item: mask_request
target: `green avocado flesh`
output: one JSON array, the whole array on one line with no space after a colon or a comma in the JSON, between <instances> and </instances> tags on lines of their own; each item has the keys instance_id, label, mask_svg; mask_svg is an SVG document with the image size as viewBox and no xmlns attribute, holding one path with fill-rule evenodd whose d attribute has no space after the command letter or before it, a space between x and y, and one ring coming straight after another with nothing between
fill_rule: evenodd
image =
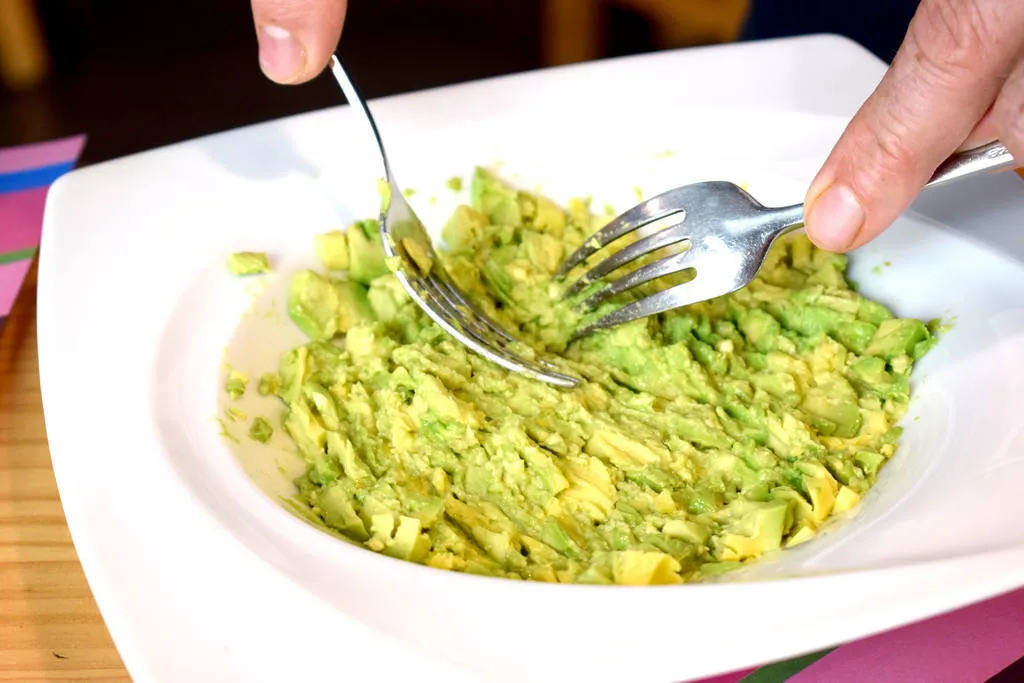
<instances>
[{"instance_id":1,"label":"green avocado flesh","mask_svg":"<svg viewBox=\"0 0 1024 683\"><path fill-rule=\"evenodd\" d=\"M227 267L229 272L234 275L254 275L266 273L270 271L270 265L269 260L266 254L261 252L237 252L229 255L227 262Z\"/></svg>"},{"instance_id":2,"label":"green avocado flesh","mask_svg":"<svg viewBox=\"0 0 1024 683\"><path fill-rule=\"evenodd\" d=\"M566 211L542 197L515 189L479 168L470 187L472 206L460 206L445 226L442 259L458 285L517 338L584 382L574 390L560 389L504 370L461 346L421 313L386 267L375 223L364 221L350 229L348 238L321 238L318 251L329 256L323 273L305 271L295 274L289 295L289 316L311 340L282 355L277 373L259 384L282 401L284 428L309 466L297 482L299 502L328 527L372 551L438 568L516 579L601 584L672 584L712 577L813 537L831 516L854 507L897 448L898 421L907 409L911 368L936 340L919 320L895 318L885 307L854 292L845 278L846 257L818 250L801 234L776 243L755 282L733 294L602 332L568 345L573 330L624 303L667 286L657 281L582 317L561 295L586 266L561 282L553 276L559 264L608 220L592 214L586 201L571 201Z\"/></svg>"}]
</instances>

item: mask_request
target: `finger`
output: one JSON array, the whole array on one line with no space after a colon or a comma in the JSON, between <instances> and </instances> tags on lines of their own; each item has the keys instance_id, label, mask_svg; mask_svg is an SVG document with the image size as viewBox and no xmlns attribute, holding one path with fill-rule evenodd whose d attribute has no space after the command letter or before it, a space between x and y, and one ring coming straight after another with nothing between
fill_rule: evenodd
<instances>
[{"instance_id":1,"label":"finger","mask_svg":"<svg viewBox=\"0 0 1024 683\"><path fill-rule=\"evenodd\" d=\"M338 43L346 14L347 0L251 0L259 47L259 58L261 67L266 76L276 82L284 84L296 84L310 80L323 71Z\"/></svg>"},{"instance_id":2,"label":"finger","mask_svg":"<svg viewBox=\"0 0 1024 683\"><path fill-rule=\"evenodd\" d=\"M809 189L806 202L807 235L821 247L833 251L848 251L874 238L906 209L938 165L963 142L994 100L1015 59L1024 29L1024 3L1019 0L923 0L910 26L907 36L886 76L849 125Z\"/></svg>"},{"instance_id":3,"label":"finger","mask_svg":"<svg viewBox=\"0 0 1024 683\"><path fill-rule=\"evenodd\" d=\"M990 107L986 113L959 147L957 151L963 151L973 149L997 139L998 135L995 119L992 113L992 107Z\"/></svg>"},{"instance_id":4,"label":"finger","mask_svg":"<svg viewBox=\"0 0 1024 683\"><path fill-rule=\"evenodd\" d=\"M992 115L998 135L998 139L1004 144L1014 157L1019 166L1024 166L1024 57L1018 62L1003 88L993 107Z\"/></svg>"}]
</instances>

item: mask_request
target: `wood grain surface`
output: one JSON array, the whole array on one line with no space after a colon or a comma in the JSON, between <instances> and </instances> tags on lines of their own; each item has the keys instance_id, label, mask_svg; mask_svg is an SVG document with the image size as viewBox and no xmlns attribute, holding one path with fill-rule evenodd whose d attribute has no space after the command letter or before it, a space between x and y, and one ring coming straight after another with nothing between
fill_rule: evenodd
<instances>
[{"instance_id":1,"label":"wood grain surface","mask_svg":"<svg viewBox=\"0 0 1024 683\"><path fill-rule=\"evenodd\" d=\"M130 681L104 624L84 576L66 524L50 462L42 412L36 347L35 288L35 265L0 335L0 681Z\"/></svg>"}]
</instances>

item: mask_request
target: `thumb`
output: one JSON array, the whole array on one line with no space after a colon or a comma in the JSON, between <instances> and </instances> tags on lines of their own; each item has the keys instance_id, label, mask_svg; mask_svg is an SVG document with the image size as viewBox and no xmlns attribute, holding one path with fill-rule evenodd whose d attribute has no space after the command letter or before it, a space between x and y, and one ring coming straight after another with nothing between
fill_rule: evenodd
<instances>
[{"instance_id":1,"label":"thumb","mask_svg":"<svg viewBox=\"0 0 1024 683\"><path fill-rule=\"evenodd\" d=\"M960 147L993 102L1015 58L1020 35L1024 32L1024 3L1019 0L922 0L905 40L885 77L850 123L808 191L805 212L808 237L823 249L842 252L861 246L882 232L907 208L941 162Z\"/></svg>"},{"instance_id":2,"label":"thumb","mask_svg":"<svg viewBox=\"0 0 1024 683\"><path fill-rule=\"evenodd\" d=\"M260 66L266 76L277 83L296 84L308 81L323 71L338 43L346 14L347 0L251 0L259 47Z\"/></svg>"}]
</instances>

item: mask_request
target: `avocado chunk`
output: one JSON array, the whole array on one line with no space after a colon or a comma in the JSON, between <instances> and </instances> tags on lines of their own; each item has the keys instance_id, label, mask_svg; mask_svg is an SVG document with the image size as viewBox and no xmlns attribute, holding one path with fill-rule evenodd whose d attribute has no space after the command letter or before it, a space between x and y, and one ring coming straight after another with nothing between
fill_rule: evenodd
<instances>
[{"instance_id":1,"label":"avocado chunk","mask_svg":"<svg viewBox=\"0 0 1024 683\"><path fill-rule=\"evenodd\" d=\"M358 221L348 228L345 234L348 247L348 276L352 281L367 285L377 278L390 272L383 249L377 221L365 220Z\"/></svg>"},{"instance_id":2,"label":"avocado chunk","mask_svg":"<svg viewBox=\"0 0 1024 683\"><path fill-rule=\"evenodd\" d=\"M802 410L810 415L819 431L825 435L851 438L858 434L863 423L857 393L845 379L836 375L823 375L817 385L809 389L801 405Z\"/></svg>"},{"instance_id":3,"label":"avocado chunk","mask_svg":"<svg viewBox=\"0 0 1024 683\"><path fill-rule=\"evenodd\" d=\"M429 538L423 534L420 521L414 517L400 516L396 527L394 515L386 511L372 516L370 545L384 554L395 558L416 562L422 561L428 552L430 544Z\"/></svg>"},{"instance_id":4,"label":"avocado chunk","mask_svg":"<svg viewBox=\"0 0 1024 683\"><path fill-rule=\"evenodd\" d=\"M337 334L346 332L355 325L373 320L373 312L368 300L366 289L354 282L346 280L332 280L306 269L295 275L290 286L288 304L288 314L293 321L310 339L317 340L331 339Z\"/></svg>"},{"instance_id":5,"label":"avocado chunk","mask_svg":"<svg viewBox=\"0 0 1024 683\"><path fill-rule=\"evenodd\" d=\"M778 309L780 318L785 328L796 331L805 336L812 336L831 333L843 320L842 314L830 308L814 305L800 306L791 303Z\"/></svg>"},{"instance_id":6,"label":"avocado chunk","mask_svg":"<svg viewBox=\"0 0 1024 683\"><path fill-rule=\"evenodd\" d=\"M832 332L833 337L851 351L858 354L863 354L875 336L877 328L869 322L855 320L843 320L836 324Z\"/></svg>"},{"instance_id":7,"label":"avocado chunk","mask_svg":"<svg viewBox=\"0 0 1024 683\"><path fill-rule=\"evenodd\" d=\"M442 229L442 237L449 250L456 253L463 252L471 252L480 242L487 226L487 217L473 208L465 205L460 205L448 220Z\"/></svg>"},{"instance_id":8,"label":"avocado chunk","mask_svg":"<svg viewBox=\"0 0 1024 683\"><path fill-rule=\"evenodd\" d=\"M259 395L264 396L276 395L280 389L280 378L278 374L273 372L269 372L261 375L258 385L258 391Z\"/></svg>"},{"instance_id":9,"label":"avocado chunk","mask_svg":"<svg viewBox=\"0 0 1024 683\"><path fill-rule=\"evenodd\" d=\"M262 417L255 417L251 423L248 433L249 438L257 442L266 443L272 437L273 429L271 425Z\"/></svg>"},{"instance_id":10,"label":"avocado chunk","mask_svg":"<svg viewBox=\"0 0 1024 683\"><path fill-rule=\"evenodd\" d=\"M833 510L835 514L845 513L853 509L861 499L860 495L852 489L843 485L837 493Z\"/></svg>"},{"instance_id":11,"label":"avocado chunk","mask_svg":"<svg viewBox=\"0 0 1024 683\"><path fill-rule=\"evenodd\" d=\"M781 329L779 322L770 314L766 311L761 309L748 309L740 318L738 322L739 329L751 344L760 352L764 353L775 349Z\"/></svg>"},{"instance_id":12,"label":"avocado chunk","mask_svg":"<svg viewBox=\"0 0 1024 683\"><path fill-rule=\"evenodd\" d=\"M815 525L821 525L833 510L839 488L837 481L821 463L814 461L807 460L800 463L798 467L801 477L801 484L810 500L812 511L811 519Z\"/></svg>"},{"instance_id":13,"label":"avocado chunk","mask_svg":"<svg viewBox=\"0 0 1024 683\"><path fill-rule=\"evenodd\" d=\"M227 267L230 274L240 276L261 274L269 272L271 268L268 256L264 253L260 252L236 252L229 256L227 262Z\"/></svg>"},{"instance_id":14,"label":"avocado chunk","mask_svg":"<svg viewBox=\"0 0 1024 683\"><path fill-rule=\"evenodd\" d=\"M563 254L562 243L554 237L545 233L530 231L522 233L523 245L529 261L551 274L556 272L561 262Z\"/></svg>"},{"instance_id":15,"label":"avocado chunk","mask_svg":"<svg viewBox=\"0 0 1024 683\"><path fill-rule=\"evenodd\" d=\"M889 360L901 355L910 355L913 351L915 345L928 339L930 334L922 321L913 319L888 319L881 322L871 342L864 354L871 356L878 356Z\"/></svg>"},{"instance_id":16,"label":"avocado chunk","mask_svg":"<svg viewBox=\"0 0 1024 683\"><path fill-rule=\"evenodd\" d=\"M360 541L369 539L365 524L356 511L354 504L342 487L330 487L322 490L321 494L316 498L316 502L324 521L330 526L355 539Z\"/></svg>"},{"instance_id":17,"label":"avocado chunk","mask_svg":"<svg viewBox=\"0 0 1024 683\"><path fill-rule=\"evenodd\" d=\"M227 393L232 400L236 400L243 395L250 379L244 374L234 370L231 370L225 383L225 389Z\"/></svg>"},{"instance_id":18,"label":"avocado chunk","mask_svg":"<svg viewBox=\"0 0 1024 683\"><path fill-rule=\"evenodd\" d=\"M621 585L667 585L678 584L682 582L679 573L681 569L681 563L670 555L661 552L629 550L612 553L612 574L614 582Z\"/></svg>"},{"instance_id":19,"label":"avocado chunk","mask_svg":"<svg viewBox=\"0 0 1024 683\"><path fill-rule=\"evenodd\" d=\"M848 376L854 384L861 392L874 394L884 399L905 402L909 400L910 387L907 378L903 375L895 375L887 370L886 363L882 358L875 356L864 356L855 361L848 366Z\"/></svg>"},{"instance_id":20,"label":"avocado chunk","mask_svg":"<svg viewBox=\"0 0 1024 683\"><path fill-rule=\"evenodd\" d=\"M567 217L565 211L550 200L544 197L530 195L535 205L535 210L530 223L532 228L558 239L563 237L567 221Z\"/></svg>"},{"instance_id":21,"label":"avocado chunk","mask_svg":"<svg viewBox=\"0 0 1024 683\"><path fill-rule=\"evenodd\" d=\"M310 339L331 339L338 331L338 310L340 298L338 291L330 281L314 272L309 270L298 273L293 279L289 290L288 312L291 319Z\"/></svg>"},{"instance_id":22,"label":"avocado chunk","mask_svg":"<svg viewBox=\"0 0 1024 683\"><path fill-rule=\"evenodd\" d=\"M770 501L762 503L738 499L730 505L734 520L716 540L718 559L725 561L740 561L763 554L781 547L789 505L784 501Z\"/></svg>"},{"instance_id":23,"label":"avocado chunk","mask_svg":"<svg viewBox=\"0 0 1024 683\"><path fill-rule=\"evenodd\" d=\"M884 321L894 318L892 314L883 304L864 298L860 298L857 316L859 319L875 325L879 325Z\"/></svg>"},{"instance_id":24,"label":"avocado chunk","mask_svg":"<svg viewBox=\"0 0 1024 683\"><path fill-rule=\"evenodd\" d=\"M325 233L319 234L314 239L315 248L317 255L326 270L343 271L349 269L349 251L345 231L335 230Z\"/></svg>"},{"instance_id":25,"label":"avocado chunk","mask_svg":"<svg viewBox=\"0 0 1024 683\"><path fill-rule=\"evenodd\" d=\"M473 207L486 216L491 225L522 225L522 215L517 192L510 186L485 169L478 167L473 174L470 193Z\"/></svg>"},{"instance_id":26,"label":"avocado chunk","mask_svg":"<svg viewBox=\"0 0 1024 683\"><path fill-rule=\"evenodd\" d=\"M390 323L402 323L406 319L413 316L411 308L415 305L399 281L392 275L379 277L370 285L367 298L374 317L381 322Z\"/></svg>"}]
</instances>

